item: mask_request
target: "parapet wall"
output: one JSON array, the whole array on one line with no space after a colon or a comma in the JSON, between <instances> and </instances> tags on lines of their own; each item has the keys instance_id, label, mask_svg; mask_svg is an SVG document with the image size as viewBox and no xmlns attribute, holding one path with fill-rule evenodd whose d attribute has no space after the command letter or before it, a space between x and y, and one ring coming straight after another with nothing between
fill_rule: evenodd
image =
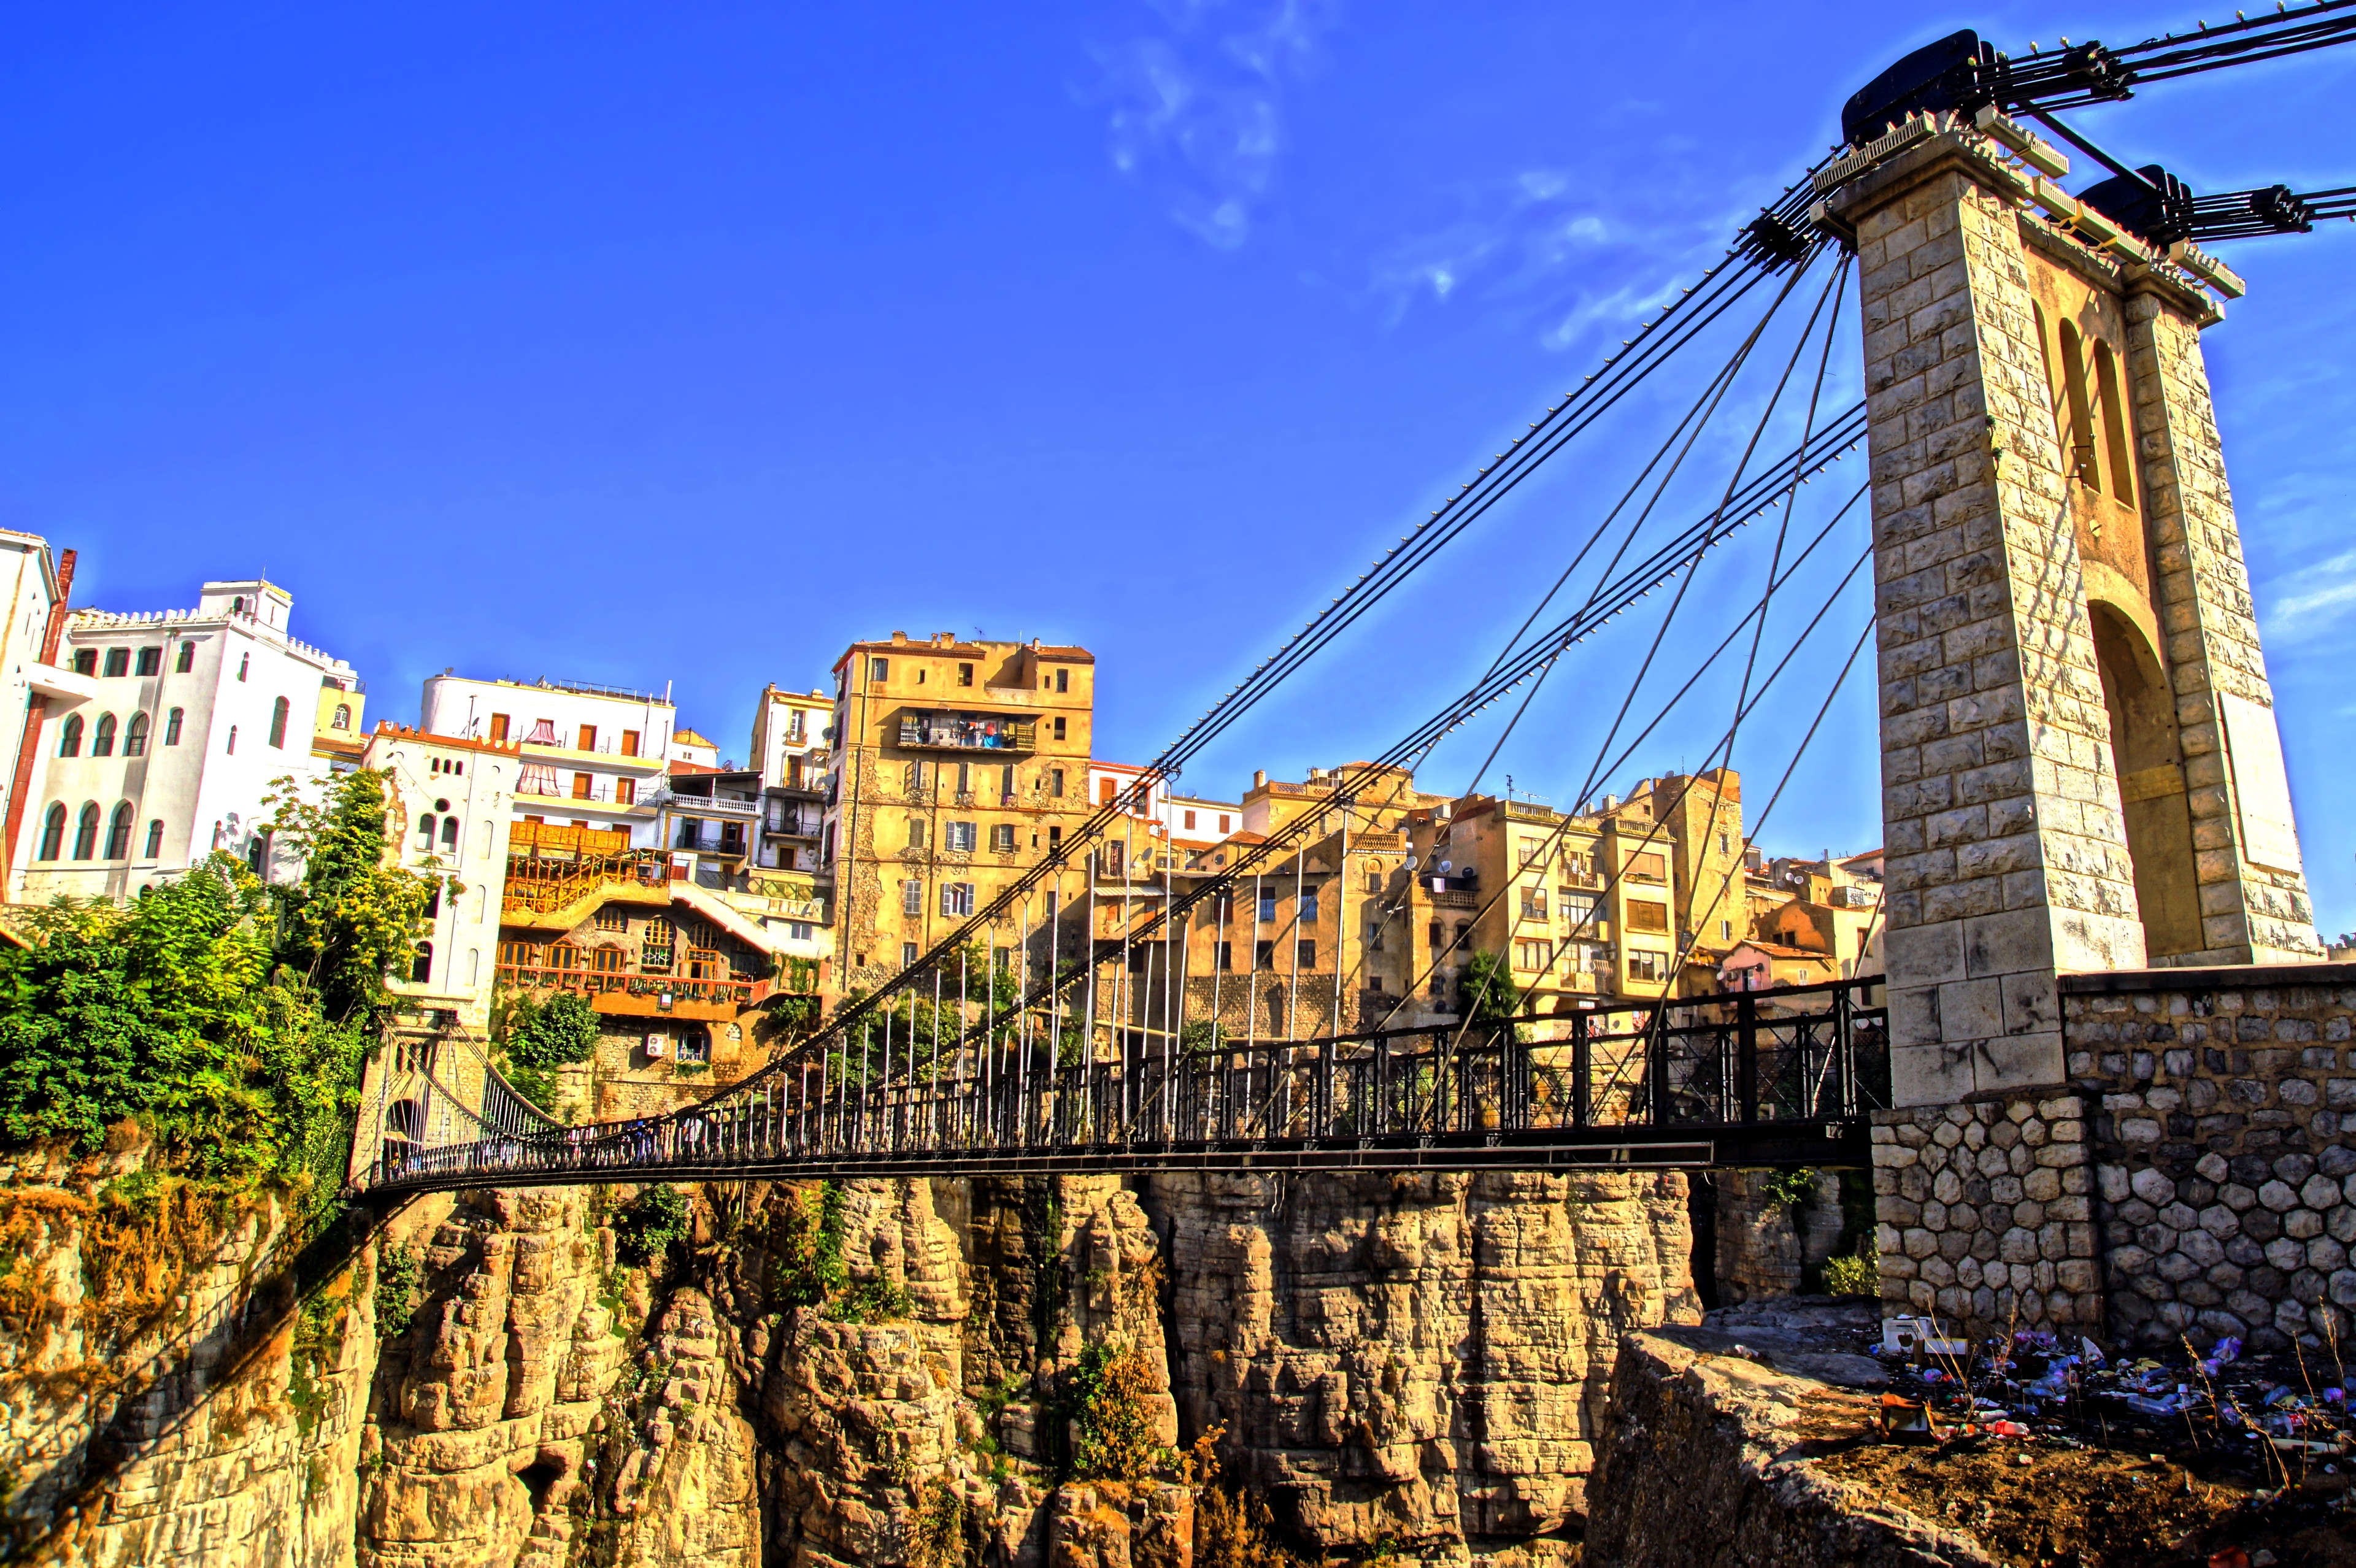
<instances>
[{"instance_id":1,"label":"parapet wall","mask_svg":"<svg viewBox=\"0 0 2356 1568\"><path fill-rule=\"evenodd\" d=\"M2279 1349L2292 1334L2348 1336L2356 1287L2349 1250L2356 1244L2356 964L2142 970L2061 979L2070 1084L2086 1104L2111 1333L2122 1341L2170 1345L2182 1334L2202 1348L2225 1334Z\"/></svg>"}]
</instances>

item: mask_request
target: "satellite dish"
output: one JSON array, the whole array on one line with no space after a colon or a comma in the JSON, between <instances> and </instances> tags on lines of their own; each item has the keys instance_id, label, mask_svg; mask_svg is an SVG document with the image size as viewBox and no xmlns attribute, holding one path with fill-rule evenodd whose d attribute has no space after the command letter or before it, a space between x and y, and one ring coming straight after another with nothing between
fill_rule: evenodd
<instances>
[{"instance_id":1,"label":"satellite dish","mask_svg":"<svg viewBox=\"0 0 2356 1568\"><path fill-rule=\"evenodd\" d=\"M1443 859L1438 862L1438 869L1442 874L1448 874L1452 869L1452 860Z\"/></svg>"}]
</instances>

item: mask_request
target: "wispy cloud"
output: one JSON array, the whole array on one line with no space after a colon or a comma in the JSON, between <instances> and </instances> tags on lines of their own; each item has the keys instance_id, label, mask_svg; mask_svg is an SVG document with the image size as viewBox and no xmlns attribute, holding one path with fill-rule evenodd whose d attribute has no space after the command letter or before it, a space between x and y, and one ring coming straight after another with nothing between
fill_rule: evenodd
<instances>
[{"instance_id":1,"label":"wispy cloud","mask_svg":"<svg viewBox=\"0 0 2356 1568\"><path fill-rule=\"evenodd\" d=\"M1285 89L1315 67L1318 39L1335 24L1337 6L1316 0L1280 0L1264 7L1222 0L1169 0L1153 7L1163 27L1095 52L1099 76L1086 96L1107 105L1109 155L1116 169L1156 192L1175 221L1215 248L1234 249L1248 241L1258 209L1271 192L1284 140L1281 110Z\"/></svg>"},{"instance_id":2,"label":"wispy cloud","mask_svg":"<svg viewBox=\"0 0 2356 1568\"><path fill-rule=\"evenodd\" d=\"M2294 587L2273 599L2265 618L2265 638L2277 645L2292 645L2320 641L2356 628L2356 549L2349 549L2299 571Z\"/></svg>"}]
</instances>

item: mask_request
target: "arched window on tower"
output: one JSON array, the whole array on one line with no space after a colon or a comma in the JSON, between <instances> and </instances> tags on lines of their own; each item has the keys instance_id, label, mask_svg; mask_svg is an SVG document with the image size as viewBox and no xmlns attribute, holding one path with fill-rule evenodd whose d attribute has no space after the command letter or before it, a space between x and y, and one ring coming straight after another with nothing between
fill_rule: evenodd
<instances>
[{"instance_id":1,"label":"arched window on tower","mask_svg":"<svg viewBox=\"0 0 2356 1568\"><path fill-rule=\"evenodd\" d=\"M267 742L274 749L283 749L284 742L291 709L290 700L282 695L274 700Z\"/></svg>"},{"instance_id":2,"label":"arched window on tower","mask_svg":"<svg viewBox=\"0 0 2356 1568\"><path fill-rule=\"evenodd\" d=\"M125 729L122 753L126 757L143 756L146 751L150 730L150 720L145 712L134 714Z\"/></svg>"},{"instance_id":3,"label":"arched window on tower","mask_svg":"<svg viewBox=\"0 0 2356 1568\"><path fill-rule=\"evenodd\" d=\"M419 942L414 949L409 977L412 982L417 984L430 984L434 952L432 942Z\"/></svg>"},{"instance_id":4,"label":"arched window on tower","mask_svg":"<svg viewBox=\"0 0 2356 1568\"><path fill-rule=\"evenodd\" d=\"M80 811L77 824L72 858L77 860L90 860L96 855L102 819L101 807L94 802L89 802Z\"/></svg>"},{"instance_id":5,"label":"arched window on tower","mask_svg":"<svg viewBox=\"0 0 2356 1568\"><path fill-rule=\"evenodd\" d=\"M91 751L91 757L105 757L113 755L117 731L117 721L112 714L101 715L95 728Z\"/></svg>"},{"instance_id":6,"label":"arched window on tower","mask_svg":"<svg viewBox=\"0 0 2356 1568\"><path fill-rule=\"evenodd\" d=\"M331 724L331 728L341 731L349 730L351 726L351 710L348 704L339 704L334 709Z\"/></svg>"},{"instance_id":7,"label":"arched window on tower","mask_svg":"<svg viewBox=\"0 0 2356 1568\"><path fill-rule=\"evenodd\" d=\"M460 823L458 818L454 815L444 817L440 831L441 850L445 855L455 859L458 853L460 832Z\"/></svg>"},{"instance_id":8,"label":"arched window on tower","mask_svg":"<svg viewBox=\"0 0 2356 1568\"><path fill-rule=\"evenodd\" d=\"M69 816L67 806L61 803L53 805L46 815L37 859L44 861L55 861L62 852Z\"/></svg>"},{"instance_id":9,"label":"arched window on tower","mask_svg":"<svg viewBox=\"0 0 2356 1568\"><path fill-rule=\"evenodd\" d=\"M417 851L430 852L434 845L434 817L431 813L422 814L418 820L416 839L414 847Z\"/></svg>"},{"instance_id":10,"label":"arched window on tower","mask_svg":"<svg viewBox=\"0 0 2356 1568\"><path fill-rule=\"evenodd\" d=\"M78 757L81 752L85 727L83 720L79 714L68 716L60 729L58 754L60 758Z\"/></svg>"},{"instance_id":11,"label":"arched window on tower","mask_svg":"<svg viewBox=\"0 0 2356 1568\"><path fill-rule=\"evenodd\" d=\"M176 707L168 710L166 728L165 745L175 746L180 743L184 720L184 709Z\"/></svg>"},{"instance_id":12,"label":"arched window on tower","mask_svg":"<svg viewBox=\"0 0 2356 1568\"><path fill-rule=\"evenodd\" d=\"M108 827L104 859L121 860L129 859L134 819L133 807L129 801L119 803L111 815Z\"/></svg>"},{"instance_id":13,"label":"arched window on tower","mask_svg":"<svg viewBox=\"0 0 2356 1568\"><path fill-rule=\"evenodd\" d=\"M144 858L149 859L155 859L161 857L165 827L163 819L154 819L148 824Z\"/></svg>"},{"instance_id":14,"label":"arched window on tower","mask_svg":"<svg viewBox=\"0 0 2356 1568\"><path fill-rule=\"evenodd\" d=\"M2110 488L2115 498L2131 506L2135 500L2131 430L2115 356L2109 344L2097 338L2094 349L2094 368L2097 397L2101 406L2105 452L2110 468Z\"/></svg>"},{"instance_id":15,"label":"arched window on tower","mask_svg":"<svg viewBox=\"0 0 2356 1568\"><path fill-rule=\"evenodd\" d=\"M187 673L192 671L197 645L191 640L185 640L180 643L175 665L175 673Z\"/></svg>"},{"instance_id":16,"label":"arched window on tower","mask_svg":"<svg viewBox=\"0 0 2356 1568\"><path fill-rule=\"evenodd\" d=\"M2059 324L2058 331L2062 384L2062 396L2066 420L2062 432L2066 466L2073 478L2089 488L2100 490L2102 482L2082 338L2075 323L2065 319Z\"/></svg>"}]
</instances>

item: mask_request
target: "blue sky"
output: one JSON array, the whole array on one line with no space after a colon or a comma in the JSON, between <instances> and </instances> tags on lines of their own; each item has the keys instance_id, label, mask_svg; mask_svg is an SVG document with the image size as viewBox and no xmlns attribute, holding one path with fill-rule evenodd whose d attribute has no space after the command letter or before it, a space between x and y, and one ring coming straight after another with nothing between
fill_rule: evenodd
<instances>
[{"instance_id":1,"label":"blue sky","mask_svg":"<svg viewBox=\"0 0 2356 1568\"><path fill-rule=\"evenodd\" d=\"M1841 99L1904 48L1967 23L2007 47L2184 27L2191 14L2078 4L1940 12L1901 32L1887 6L1048 3L1020 6L700 7L18 7L1 71L0 155L13 239L0 260L0 519L82 550L82 600L118 609L188 603L199 579L265 571L295 592L297 633L353 660L379 716L410 719L429 671L674 685L687 719L739 753L761 684L815 685L850 638L944 629L1084 643L1100 656L1099 751L1144 759L1590 368L1831 140ZM2333 740L2356 715L2356 552L2340 500L2355 463L2353 229L2231 248L2253 291L2208 343L2323 924L2356 926L2356 805ZM1635 436L1607 432L1483 526L1186 778L1205 794L1374 751L1481 669L1618 482ZM2356 59L2325 57L2157 88L2082 126L2207 188L2346 184L2356 164L2342 124ZM1490 775L1561 801L1575 792L1646 621L1633 617L1541 692ZM1866 846L1878 837L1869 691L1847 686L1763 837L1786 850ZM1778 775L1862 620L1855 588L1736 753L1753 779ZM1705 760L1728 704L1713 697L1620 773ZM1755 597L1763 533L1704 574L1692 613ZM1496 736L1494 724L1440 750L1426 782L1461 788ZM1854 337L1835 357L1833 381L1855 395Z\"/></svg>"}]
</instances>

